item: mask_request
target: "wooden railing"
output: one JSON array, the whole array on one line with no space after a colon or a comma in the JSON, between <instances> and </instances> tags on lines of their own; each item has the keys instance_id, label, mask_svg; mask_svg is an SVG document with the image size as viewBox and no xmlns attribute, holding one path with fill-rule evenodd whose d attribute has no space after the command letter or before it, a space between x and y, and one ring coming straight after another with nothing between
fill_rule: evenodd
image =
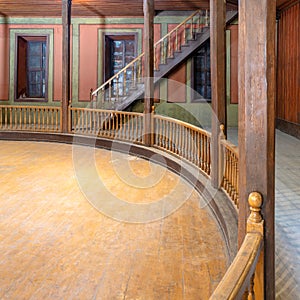
<instances>
[{"instance_id":1,"label":"wooden railing","mask_svg":"<svg viewBox=\"0 0 300 300\"><path fill-rule=\"evenodd\" d=\"M78 108L71 107L69 111L70 114L71 124L70 132L77 134L90 135L113 139L118 139L138 143L143 143L143 114L139 113L119 111L94 109Z\"/></svg>"},{"instance_id":2,"label":"wooden railing","mask_svg":"<svg viewBox=\"0 0 300 300\"><path fill-rule=\"evenodd\" d=\"M133 91L137 88L138 84L143 83L144 71L144 53L142 53L128 64L121 70L105 82L102 85L92 92L91 96L98 100L102 105L106 104L109 108L113 108L115 103L121 102L125 98ZM173 58L176 51L179 52L183 46L187 45L188 39L194 39L197 33L201 32L205 26L208 26L209 18L207 9L206 11L198 10L178 25L165 36L154 44L154 66L155 70L158 70L160 64L166 64L168 58Z\"/></svg>"},{"instance_id":3,"label":"wooden railing","mask_svg":"<svg viewBox=\"0 0 300 300\"><path fill-rule=\"evenodd\" d=\"M238 299L243 296L250 300L255 290L256 295L263 295L262 287L262 262L258 263L263 243L263 222L260 214L261 196L257 193L252 193L249 197L251 214L248 220L246 237L233 263L210 299ZM152 123L152 136L153 146L183 158L199 167L205 174L210 175L211 163L211 140L210 133L196 126L171 118L153 114L151 115ZM69 133L114 139L143 144L144 130L144 114L120 111L69 107ZM22 130L29 131L60 132L61 107L29 106L13 106L0 106L0 131L17 131ZM237 147L225 140L225 136L221 133L219 141L220 153L220 166L222 179L222 186L234 202L238 206L238 154ZM257 274L257 287L253 286L253 273Z\"/></svg>"},{"instance_id":4,"label":"wooden railing","mask_svg":"<svg viewBox=\"0 0 300 300\"><path fill-rule=\"evenodd\" d=\"M251 212L247 222L247 233L243 242L233 262L227 271L225 275L210 298L211 300L240 299L264 299L263 284L264 280L263 275L263 234L264 236L263 227L263 222L261 214L262 196L256 192L252 192L249 196L248 200Z\"/></svg>"},{"instance_id":5,"label":"wooden railing","mask_svg":"<svg viewBox=\"0 0 300 300\"><path fill-rule=\"evenodd\" d=\"M186 159L196 165L208 175L210 174L211 165L210 142L210 134L206 131L200 128L184 122L174 119L157 115L154 115L154 146L165 150Z\"/></svg>"},{"instance_id":6,"label":"wooden railing","mask_svg":"<svg viewBox=\"0 0 300 300\"><path fill-rule=\"evenodd\" d=\"M220 156L220 164L219 168L221 179L221 184L222 188L226 191L234 203L238 207L239 205L239 187L238 182L239 182L238 178L239 174L238 162L239 160L238 147L233 144L225 139L224 131L224 127L225 126L221 125L220 136L219 140L220 152L219 150Z\"/></svg>"},{"instance_id":7,"label":"wooden railing","mask_svg":"<svg viewBox=\"0 0 300 300\"><path fill-rule=\"evenodd\" d=\"M60 132L60 127L61 107L39 106L16 105L18 106L10 105L0 105L0 130L34 131L51 132Z\"/></svg>"},{"instance_id":8,"label":"wooden railing","mask_svg":"<svg viewBox=\"0 0 300 300\"><path fill-rule=\"evenodd\" d=\"M154 44L154 67L157 72L160 64L166 64L168 58L173 58L175 53L176 52L180 52L182 47L188 44L188 40L193 40L196 38L196 34L202 32L203 28L209 26L209 19L208 10L198 10L191 15L169 32L162 38Z\"/></svg>"}]
</instances>

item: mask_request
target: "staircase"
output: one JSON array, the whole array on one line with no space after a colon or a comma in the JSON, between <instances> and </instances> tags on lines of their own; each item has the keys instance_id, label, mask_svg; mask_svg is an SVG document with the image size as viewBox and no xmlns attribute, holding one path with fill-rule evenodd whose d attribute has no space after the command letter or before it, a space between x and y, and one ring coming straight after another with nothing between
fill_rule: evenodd
<instances>
[{"instance_id":1,"label":"staircase","mask_svg":"<svg viewBox=\"0 0 300 300\"><path fill-rule=\"evenodd\" d=\"M169 73L179 64L186 59L204 43L208 40L210 36L208 11L198 10L178 25L171 31L157 42L154 45L154 84L158 83L161 79ZM104 109L124 110L135 101L142 98L144 91L143 75L144 71L144 52L127 65L120 71L92 92L93 107ZM226 17L227 23L233 20L237 15L237 11L228 11Z\"/></svg>"}]
</instances>

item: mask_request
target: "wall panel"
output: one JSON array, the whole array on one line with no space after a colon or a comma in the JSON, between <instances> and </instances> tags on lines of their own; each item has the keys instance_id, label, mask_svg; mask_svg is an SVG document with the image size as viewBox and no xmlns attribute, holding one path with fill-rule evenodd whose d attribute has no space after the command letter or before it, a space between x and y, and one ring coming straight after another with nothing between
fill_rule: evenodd
<instances>
[{"instance_id":1,"label":"wall panel","mask_svg":"<svg viewBox=\"0 0 300 300\"><path fill-rule=\"evenodd\" d=\"M290 122L300 124L300 3L295 5L282 12L281 15L278 26L278 56L277 79L277 118Z\"/></svg>"}]
</instances>

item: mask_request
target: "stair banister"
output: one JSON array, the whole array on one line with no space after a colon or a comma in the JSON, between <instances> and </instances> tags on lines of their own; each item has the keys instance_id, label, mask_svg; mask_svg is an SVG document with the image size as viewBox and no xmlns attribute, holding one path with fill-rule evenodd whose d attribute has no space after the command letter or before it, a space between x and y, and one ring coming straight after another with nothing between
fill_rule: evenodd
<instances>
[{"instance_id":1,"label":"stair banister","mask_svg":"<svg viewBox=\"0 0 300 300\"><path fill-rule=\"evenodd\" d=\"M176 34L175 39L178 43L178 29L184 25L184 29L186 28L186 24L192 19L191 26L191 33L194 27L193 18L197 15L199 15L199 19L196 23L200 30L201 24L200 19L202 11L198 10L192 14L174 28L163 37L154 44L154 49L159 49L159 47L163 50L158 53L164 53L162 59L162 63L166 63L165 62L164 54L168 57L172 56L172 52L170 48L172 46L170 45L171 35L175 32ZM137 68L138 74L136 75L133 71L133 87L136 83L136 81L140 81L142 77L142 68L141 61L144 56L144 53L142 53L133 60L117 73L92 92L92 96L97 96L100 91L104 91L108 85L111 86L113 81L119 77L122 73L126 73L126 71L130 68L134 69L134 65L138 62ZM155 65L159 65L159 61L156 56L155 59L154 57ZM175 45L177 51L179 51L181 46ZM166 44L168 48L166 52L164 48ZM206 10L206 17L208 14ZM156 55L156 50L154 54ZM186 41L183 42L186 43ZM124 92L124 87L123 90Z\"/></svg>"}]
</instances>

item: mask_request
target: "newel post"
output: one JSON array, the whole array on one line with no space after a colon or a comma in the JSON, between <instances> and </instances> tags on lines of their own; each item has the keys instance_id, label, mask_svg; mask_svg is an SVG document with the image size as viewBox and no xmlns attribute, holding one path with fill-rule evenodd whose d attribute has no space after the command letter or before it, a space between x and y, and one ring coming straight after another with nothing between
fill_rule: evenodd
<instances>
[{"instance_id":1,"label":"newel post","mask_svg":"<svg viewBox=\"0 0 300 300\"><path fill-rule=\"evenodd\" d=\"M218 163L218 169L219 177L218 182L219 180L219 185L222 186L223 182L225 166L225 155L224 148L222 144L222 141L226 139L226 136L224 132L225 128L224 124L221 124L220 127L220 131L218 141L218 148L219 148L218 152L219 156Z\"/></svg>"},{"instance_id":2,"label":"newel post","mask_svg":"<svg viewBox=\"0 0 300 300\"><path fill-rule=\"evenodd\" d=\"M261 214L261 209L263 201L261 194L257 192L251 192L248 198L248 202L250 209L250 215L247 221L247 233L255 232L260 234L264 237L264 221ZM248 300L253 299L264 299L264 247L263 245L256 267L255 272L251 280L249 290Z\"/></svg>"},{"instance_id":3,"label":"newel post","mask_svg":"<svg viewBox=\"0 0 300 300\"><path fill-rule=\"evenodd\" d=\"M70 115L68 111L69 107L70 95L70 34L71 14L71 10L72 0L62 0L62 26L63 30L62 45L62 85L61 118L61 130L63 133L67 133L70 127L69 123L69 119Z\"/></svg>"},{"instance_id":4,"label":"newel post","mask_svg":"<svg viewBox=\"0 0 300 300\"><path fill-rule=\"evenodd\" d=\"M218 188L221 186L219 164L219 149L218 142L220 131L220 124L224 124L224 131L226 135L226 58L226 41L225 37L226 17L226 1L214 0L210 0L210 41L211 73L212 97L211 101L212 107L212 118L211 141L211 183L214 188Z\"/></svg>"},{"instance_id":5,"label":"newel post","mask_svg":"<svg viewBox=\"0 0 300 300\"><path fill-rule=\"evenodd\" d=\"M264 299L269 300L275 299L275 235L274 213L275 199L274 195L275 163L275 46L276 12L276 1L272 0L255 1L239 0L239 53L238 57L239 71L239 96L238 127L239 138L238 142L239 148L239 225L238 232L239 246L242 245L246 231L249 212L247 197L252 191L259 191L265 201L262 210L264 225Z\"/></svg>"},{"instance_id":6,"label":"newel post","mask_svg":"<svg viewBox=\"0 0 300 300\"><path fill-rule=\"evenodd\" d=\"M144 88L145 92L144 93L144 142L146 146L151 146L152 140L152 112L154 92L154 83L153 79L154 73L154 14L154 0L144 0L143 8L144 10L144 34L143 38L144 42Z\"/></svg>"}]
</instances>

